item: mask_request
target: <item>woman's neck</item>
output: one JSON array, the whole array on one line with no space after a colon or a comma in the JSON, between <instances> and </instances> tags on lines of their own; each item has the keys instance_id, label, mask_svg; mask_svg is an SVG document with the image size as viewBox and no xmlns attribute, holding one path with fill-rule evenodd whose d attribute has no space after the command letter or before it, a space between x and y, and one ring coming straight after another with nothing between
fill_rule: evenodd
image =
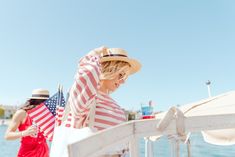
<instances>
[{"instance_id":1,"label":"woman's neck","mask_svg":"<svg viewBox=\"0 0 235 157\"><path fill-rule=\"evenodd\" d=\"M108 90L105 88L100 87L98 90L98 92L105 94L109 94L109 90Z\"/></svg>"},{"instance_id":2,"label":"woman's neck","mask_svg":"<svg viewBox=\"0 0 235 157\"><path fill-rule=\"evenodd\" d=\"M100 87L98 88L98 92L105 94L109 94L110 92L103 84L102 80L100 83Z\"/></svg>"}]
</instances>

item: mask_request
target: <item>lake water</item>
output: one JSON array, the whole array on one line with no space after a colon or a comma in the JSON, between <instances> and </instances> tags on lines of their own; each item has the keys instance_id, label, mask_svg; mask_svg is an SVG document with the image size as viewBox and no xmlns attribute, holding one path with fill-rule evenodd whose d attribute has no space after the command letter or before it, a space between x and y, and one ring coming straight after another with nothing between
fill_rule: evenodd
<instances>
[{"instance_id":1,"label":"lake water","mask_svg":"<svg viewBox=\"0 0 235 157\"><path fill-rule=\"evenodd\" d=\"M208 144L204 142L202 137L201 134L192 134L191 139L191 145L192 157L235 157L235 145L231 146L217 146ZM0 157L15 157L17 153L17 151L19 147L19 140L11 141L7 141L3 138L6 128L6 126L0 126ZM167 139L167 138L162 137L164 138L162 138L156 142L154 142L154 156L159 157L169 157L171 156L169 143ZM144 157L144 140L140 140L140 146L139 144L141 157ZM187 157L186 147L187 146L182 144L181 147L181 157Z\"/></svg>"}]
</instances>

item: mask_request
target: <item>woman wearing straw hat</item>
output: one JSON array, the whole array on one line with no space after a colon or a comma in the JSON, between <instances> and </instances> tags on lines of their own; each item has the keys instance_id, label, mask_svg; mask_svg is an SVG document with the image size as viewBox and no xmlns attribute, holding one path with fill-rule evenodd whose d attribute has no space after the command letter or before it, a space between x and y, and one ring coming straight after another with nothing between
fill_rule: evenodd
<instances>
[{"instance_id":1,"label":"woman wearing straw hat","mask_svg":"<svg viewBox=\"0 0 235 157\"><path fill-rule=\"evenodd\" d=\"M110 94L118 89L120 85L124 84L129 75L133 74L139 71L141 67L141 65L137 60L129 58L127 52L120 48L111 48L101 47L93 50L80 60L74 83L70 91L70 95L68 101L71 110L65 122L65 126L69 127L78 128L89 127L96 131L105 129L116 125L126 121L127 119L123 110L110 96ZM110 156L119 156L121 152L115 152Z\"/></svg>"},{"instance_id":2,"label":"woman wearing straw hat","mask_svg":"<svg viewBox=\"0 0 235 157\"><path fill-rule=\"evenodd\" d=\"M49 157L49 150L45 137L44 137L42 132L40 132L38 128L34 125L32 119L29 117L27 112L43 102L47 99L49 98L49 92L48 90L40 89L34 89L32 93L32 97L29 98L21 108L17 110L12 119L5 134L5 139L8 140L15 140L21 138L21 142L20 149L19 149L17 157Z\"/></svg>"}]
</instances>

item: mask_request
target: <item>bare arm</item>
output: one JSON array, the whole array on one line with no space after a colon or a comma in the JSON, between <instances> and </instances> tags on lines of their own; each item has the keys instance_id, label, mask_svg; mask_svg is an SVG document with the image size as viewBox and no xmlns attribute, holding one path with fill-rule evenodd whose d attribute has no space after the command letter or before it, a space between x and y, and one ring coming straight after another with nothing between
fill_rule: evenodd
<instances>
[{"instance_id":1,"label":"bare arm","mask_svg":"<svg viewBox=\"0 0 235 157\"><path fill-rule=\"evenodd\" d=\"M31 126L25 130L23 131L17 132L17 129L19 126L25 119L27 113L23 110L18 110L14 115L11 122L10 123L7 130L6 129L5 138L7 140L13 140L26 136L33 135L37 131L35 127Z\"/></svg>"}]
</instances>

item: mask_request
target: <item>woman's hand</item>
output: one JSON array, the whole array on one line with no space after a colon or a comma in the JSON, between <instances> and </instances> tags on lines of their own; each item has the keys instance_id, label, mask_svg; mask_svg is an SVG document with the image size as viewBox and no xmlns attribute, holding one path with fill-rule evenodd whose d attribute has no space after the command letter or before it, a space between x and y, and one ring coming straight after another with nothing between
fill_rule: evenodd
<instances>
[{"instance_id":1,"label":"woman's hand","mask_svg":"<svg viewBox=\"0 0 235 157\"><path fill-rule=\"evenodd\" d=\"M101 57L105 55L106 53L107 55L107 52L108 48L104 46L101 46L101 47L93 49L89 54L92 55Z\"/></svg>"},{"instance_id":2,"label":"woman's hand","mask_svg":"<svg viewBox=\"0 0 235 157\"><path fill-rule=\"evenodd\" d=\"M33 125L32 125L31 126L26 129L27 130L22 131L22 136L35 136L37 133L37 126Z\"/></svg>"}]
</instances>

